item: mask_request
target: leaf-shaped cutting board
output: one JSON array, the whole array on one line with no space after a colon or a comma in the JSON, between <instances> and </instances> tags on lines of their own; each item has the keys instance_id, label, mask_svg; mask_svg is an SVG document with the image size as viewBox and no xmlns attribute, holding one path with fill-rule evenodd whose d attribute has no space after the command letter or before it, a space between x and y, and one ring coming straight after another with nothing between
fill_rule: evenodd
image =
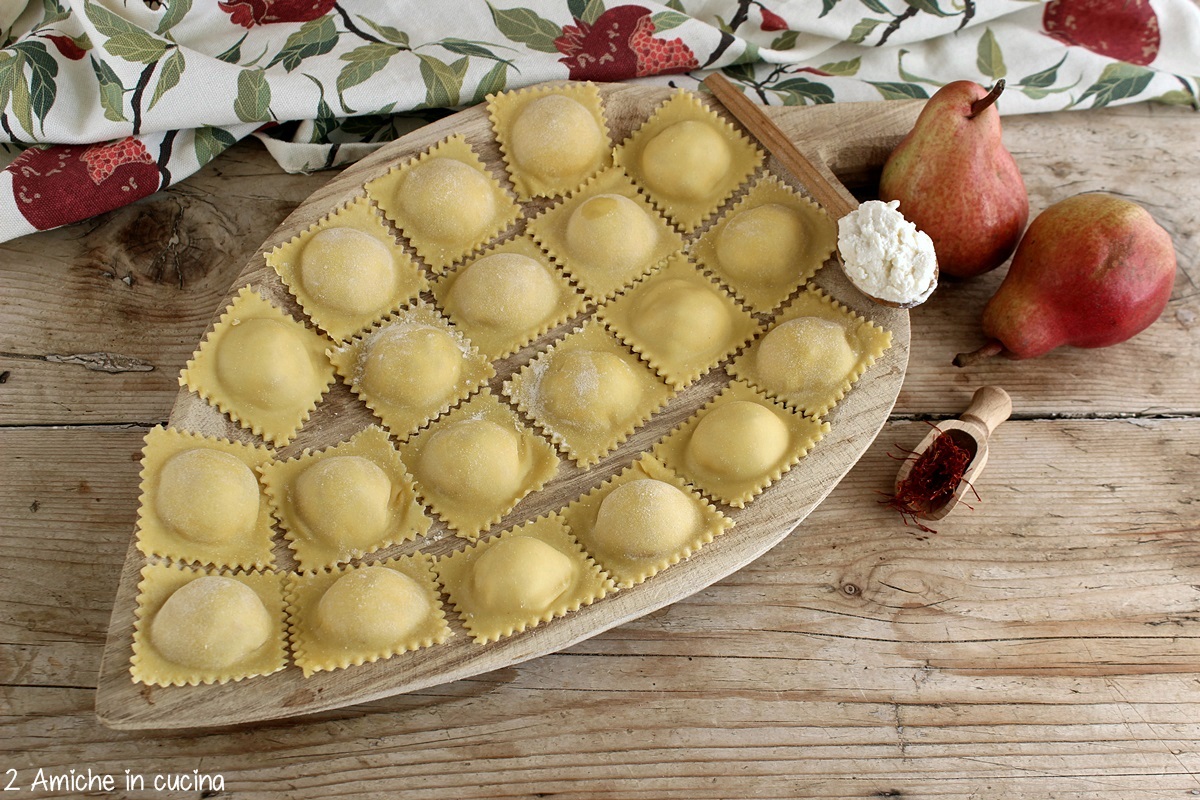
<instances>
[{"instance_id":1,"label":"leaf-shaped cutting board","mask_svg":"<svg viewBox=\"0 0 1200 800\"><path fill-rule=\"evenodd\" d=\"M688 559L661 572L640 585L611 594L589 606L519 634L485 645L475 644L448 603L444 607L455 635L443 644L367 664L305 677L294 664L272 675L221 684L154 688L132 682L129 669L139 573L148 559L131 543L116 597L97 692L97 714L104 723L116 728L174 728L224 725L312 713L406 692L507 666L563 648L686 597L753 561L790 533L821 502L868 447L888 417L903 380L909 352L908 312L874 305L851 287L833 260L818 272L814 282L843 304L892 332L892 345L828 416L832 429L800 463L742 510L723 508L737 525ZM456 132L463 134L500 180L510 187L484 106L476 106L425 127L391 144L332 179L282 223L238 277L213 319L246 284L300 319L305 317L261 255L294 236L358 193L365 182ZM787 135L815 156L822 170L831 161L839 168L864 169L879 165L890 144L911 125L915 110L908 104L874 103L804 109L770 109ZM690 416L730 380L721 367L683 391L599 465L585 471L563 458L557 477L542 490L525 498L491 533L559 509L613 475ZM334 445L376 420L339 380L279 459ZM671 94L668 89L614 84L600 87L614 143L624 140ZM256 439L194 394L182 389L169 418L173 427L250 443ZM466 545L436 519L430 537L371 555L380 559L420 549L438 556ZM491 389L499 397L502 383L564 329L560 328L497 364ZM277 544L276 570L294 567L287 548ZM803 191L770 157L766 168ZM527 219L547 203L526 204ZM592 313L590 309L565 327L576 327Z\"/></svg>"}]
</instances>

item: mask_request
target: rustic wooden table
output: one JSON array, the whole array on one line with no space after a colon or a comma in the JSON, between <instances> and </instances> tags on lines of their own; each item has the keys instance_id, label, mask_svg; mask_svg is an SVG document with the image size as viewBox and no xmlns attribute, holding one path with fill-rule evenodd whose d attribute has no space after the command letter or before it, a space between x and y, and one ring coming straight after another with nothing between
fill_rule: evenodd
<instances>
[{"instance_id":1,"label":"rustic wooden table","mask_svg":"<svg viewBox=\"0 0 1200 800\"><path fill-rule=\"evenodd\" d=\"M1141 106L1006 119L1004 135L1028 182L1034 213L1069 194L1102 188L1140 201L1173 234L1181 268L1172 301L1161 320L1130 342L1102 351L1062 350L1033 362L997 361L965 371L950 366L952 355L979 344L978 316L1004 270L968 283L948 283L912 315L912 361L892 418L860 463L795 533L748 568L677 604L551 656L475 678L309 718L214 731L114 732L98 724L93 709L97 673L117 580L135 520L140 440L176 400L176 377L245 260L292 209L330 176L284 176L258 145L240 145L183 185L102 218L0 245L0 780L17 798L47 795L51 776L113 774L112 796L199 797L220 777L226 795L240 797L562 797L998 797L1149 798L1200 795L1200 264L1200 127L1187 109ZM974 510L962 508L924 535L877 503L897 472L892 455L920 440L928 420L956 416L983 383L1004 386L1013 396L1015 417L997 431ZM144 778L146 791L125 791L125 774ZM155 791L166 775L177 788Z\"/></svg>"}]
</instances>

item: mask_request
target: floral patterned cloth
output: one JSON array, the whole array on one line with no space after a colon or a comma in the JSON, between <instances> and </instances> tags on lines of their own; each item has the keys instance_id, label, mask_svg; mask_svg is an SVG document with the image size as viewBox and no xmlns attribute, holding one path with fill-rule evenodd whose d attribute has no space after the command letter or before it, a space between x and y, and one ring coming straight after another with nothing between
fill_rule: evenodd
<instances>
[{"instance_id":1,"label":"floral patterned cloth","mask_svg":"<svg viewBox=\"0 0 1200 800\"><path fill-rule=\"evenodd\" d=\"M488 93L555 79L614 81L644 80L693 87L712 70L721 70L761 103L790 105L927 97L942 84L964 78L988 85L1003 77L1009 86L998 105L1003 114L1090 108L1145 99L1200 107L1200 7L1192 0L856 0L666 0L660 3L607 0L456 0L445 2L337 0L8 0L0 5L0 138L11 162L0 174L0 241L87 218L142 198L188 176L240 139L254 134L288 171L306 171L344 164L450 110L481 102Z\"/></svg>"}]
</instances>

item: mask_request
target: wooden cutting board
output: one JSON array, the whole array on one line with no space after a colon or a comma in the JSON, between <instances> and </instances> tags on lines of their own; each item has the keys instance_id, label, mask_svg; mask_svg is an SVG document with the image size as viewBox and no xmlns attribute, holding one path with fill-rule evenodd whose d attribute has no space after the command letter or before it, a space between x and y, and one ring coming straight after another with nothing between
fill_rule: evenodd
<instances>
[{"instance_id":1,"label":"wooden cutting board","mask_svg":"<svg viewBox=\"0 0 1200 800\"><path fill-rule=\"evenodd\" d=\"M796 467L744 509L723 509L737 525L686 560L629 589L622 590L576 612L498 642L476 645L447 604L445 609L455 635L444 644L372 663L306 677L294 665L272 675L223 684L156 688L132 682L129 671L137 585L146 557L131 543L116 596L97 690L96 707L99 720L114 728L175 728L225 725L313 713L460 679L550 653L687 597L758 558L787 535L826 497L872 442L890 413L903 381L909 353L908 312L875 305L857 292L831 260L813 281L840 302L892 332L892 346L827 418L832 430ZM499 179L509 186L485 109L480 105L433 123L389 145L338 175L293 212L247 264L214 314L214 321L240 288L249 284L277 305L301 318L299 308L261 256L360 192L364 183L453 133L462 133ZM820 164L843 174L861 175L878 165L913 122L920 103L868 103L768 110L787 134ZM584 472L564 458L555 481L522 501L492 532L497 532L562 507L616 473L716 394L730 379L720 367L674 397L669 405L597 466ZM280 459L336 444L376 420L339 380L291 444L277 452ZM600 88L614 142L624 140L670 93L669 89L608 84ZM171 426L237 441L254 442L253 437L194 394L181 390L170 417ZM436 520L430 537L372 554L372 558L386 558L420 549L438 556L466 545ZM528 347L496 364L493 393L541 348ZM290 569L294 563L286 547L276 546L276 569ZM771 157L766 168L801 189ZM554 340L564 332L560 327L538 341ZM526 219L543 204L526 205Z\"/></svg>"}]
</instances>

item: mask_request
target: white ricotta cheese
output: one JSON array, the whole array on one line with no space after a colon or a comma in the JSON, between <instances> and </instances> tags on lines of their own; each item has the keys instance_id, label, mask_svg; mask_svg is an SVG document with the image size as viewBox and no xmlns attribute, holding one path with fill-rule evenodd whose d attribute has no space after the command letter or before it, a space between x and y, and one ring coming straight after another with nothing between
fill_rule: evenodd
<instances>
[{"instance_id":1,"label":"white ricotta cheese","mask_svg":"<svg viewBox=\"0 0 1200 800\"><path fill-rule=\"evenodd\" d=\"M843 260L845 274L857 288L872 298L906 307L923 303L937 286L937 262L932 242L927 234L905 219L898 209L899 202L866 201L839 221L838 247Z\"/></svg>"}]
</instances>

